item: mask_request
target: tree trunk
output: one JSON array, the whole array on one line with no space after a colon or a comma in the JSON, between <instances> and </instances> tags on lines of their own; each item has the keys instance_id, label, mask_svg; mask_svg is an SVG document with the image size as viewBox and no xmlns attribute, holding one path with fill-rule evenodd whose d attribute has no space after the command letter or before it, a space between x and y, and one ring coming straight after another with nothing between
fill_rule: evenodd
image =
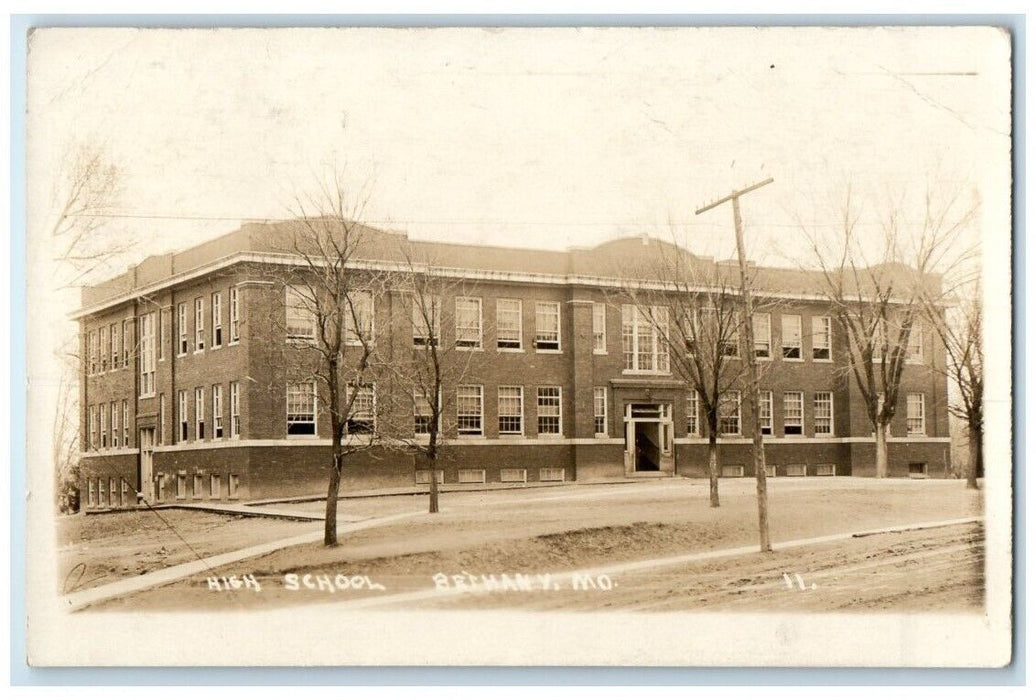
<instances>
[{"instance_id":1,"label":"tree trunk","mask_svg":"<svg viewBox=\"0 0 1036 700\"><path fill-rule=\"evenodd\" d=\"M708 469L710 502L710 506L715 508L720 506L718 483L718 446L716 436L714 432L710 432L708 446Z\"/></svg>"},{"instance_id":2,"label":"tree trunk","mask_svg":"<svg viewBox=\"0 0 1036 700\"><path fill-rule=\"evenodd\" d=\"M430 462L430 476L429 499L429 513L433 514L439 512L439 489L437 477L437 461L433 458Z\"/></svg>"},{"instance_id":3,"label":"tree trunk","mask_svg":"<svg viewBox=\"0 0 1036 700\"><path fill-rule=\"evenodd\" d=\"M888 450L886 425L880 423L876 425L875 436L876 453L875 460L876 478L886 478L888 475Z\"/></svg>"},{"instance_id":4,"label":"tree trunk","mask_svg":"<svg viewBox=\"0 0 1036 700\"><path fill-rule=\"evenodd\" d=\"M337 532L337 506L341 477L342 462L343 458L340 435L333 441L333 457L328 489L325 512L324 546L333 547L338 545Z\"/></svg>"},{"instance_id":5,"label":"tree trunk","mask_svg":"<svg viewBox=\"0 0 1036 700\"><path fill-rule=\"evenodd\" d=\"M969 425L968 434L968 466L966 488L976 490L979 488L977 480L979 476L982 466L982 435L981 426Z\"/></svg>"}]
</instances>

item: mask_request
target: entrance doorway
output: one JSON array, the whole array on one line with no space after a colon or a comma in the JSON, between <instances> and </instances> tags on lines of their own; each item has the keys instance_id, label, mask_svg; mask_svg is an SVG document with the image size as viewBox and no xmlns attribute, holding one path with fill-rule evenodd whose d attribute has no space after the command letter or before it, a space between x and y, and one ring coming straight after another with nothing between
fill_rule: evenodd
<instances>
[{"instance_id":1,"label":"entrance doorway","mask_svg":"<svg viewBox=\"0 0 1036 700\"><path fill-rule=\"evenodd\" d=\"M674 473L672 407L669 403L630 403L625 406L624 428L626 448L624 458L627 475Z\"/></svg>"},{"instance_id":2,"label":"entrance doorway","mask_svg":"<svg viewBox=\"0 0 1036 700\"><path fill-rule=\"evenodd\" d=\"M137 493L142 494L147 503L154 502L153 455L156 431L154 427L140 429L140 455L138 464L137 485Z\"/></svg>"}]
</instances>

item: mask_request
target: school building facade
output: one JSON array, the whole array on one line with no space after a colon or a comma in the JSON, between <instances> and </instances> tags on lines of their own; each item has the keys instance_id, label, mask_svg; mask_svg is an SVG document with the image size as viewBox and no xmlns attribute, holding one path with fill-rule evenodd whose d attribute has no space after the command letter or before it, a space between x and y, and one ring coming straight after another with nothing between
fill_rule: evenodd
<instances>
[{"instance_id":1,"label":"school building facade","mask_svg":"<svg viewBox=\"0 0 1036 700\"><path fill-rule=\"evenodd\" d=\"M247 223L231 233L180 252L149 257L119 277L83 291L83 305L75 315L81 326L81 502L87 509L136 505L139 493L150 502L250 500L325 493L331 433L316 382L296 382L271 348L291 342L290 293L274 271L296 264L286 244L292 222ZM618 239L588 250L538 251L410 240L400 233L367 229L366 244L354 256L359 269L399 266L403 250L420 257L444 261L439 273L465 279L464 293L440 302L459 322L442 343L455 343L474 354L461 385L444 387L447 455L437 467L444 483L575 481L706 475L707 438L698 401L675 370L667 348L631 307L615 300L625 272L650 253L646 238ZM773 477L873 475L874 439L863 401L841 358L847 343L833 320L814 273L766 268L757 275L761 293L782 299L780 310L760 320L757 353L767 365L761 411L768 467ZM921 326L913 336L889 443L890 476L942 476L950 466L946 378L932 367L945 360L936 337ZM387 439L350 457L343 474L344 490L424 484L432 477L417 455ZM370 297L370 320L378 346L411 353L420 343L411 325L412 299L390 291ZM732 391L721 415L720 468L724 477L752 476L751 427L739 393ZM350 426L356 440L382 423L407 424L382 414L402 402L379 399L379 392L406 390L375 381L361 390ZM414 408L409 439L422 430L422 411Z\"/></svg>"}]
</instances>

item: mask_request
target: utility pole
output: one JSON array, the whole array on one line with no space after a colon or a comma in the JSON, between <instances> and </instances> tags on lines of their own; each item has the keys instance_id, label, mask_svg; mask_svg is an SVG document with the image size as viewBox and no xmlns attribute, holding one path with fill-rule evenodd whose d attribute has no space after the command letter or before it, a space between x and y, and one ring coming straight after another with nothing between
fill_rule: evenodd
<instances>
[{"instance_id":1,"label":"utility pole","mask_svg":"<svg viewBox=\"0 0 1036 700\"><path fill-rule=\"evenodd\" d=\"M774 182L772 177L738 191L696 210L695 214L699 215L729 201L732 203L740 274L740 289L742 300L742 352L743 362L747 363L749 382L749 415L753 424L753 448L758 510L760 545L761 552L772 552L768 518L768 500L765 463L765 455L759 415L760 384L759 371L754 352L754 333L753 322L754 304L748 279L748 274L739 201L740 197Z\"/></svg>"}]
</instances>

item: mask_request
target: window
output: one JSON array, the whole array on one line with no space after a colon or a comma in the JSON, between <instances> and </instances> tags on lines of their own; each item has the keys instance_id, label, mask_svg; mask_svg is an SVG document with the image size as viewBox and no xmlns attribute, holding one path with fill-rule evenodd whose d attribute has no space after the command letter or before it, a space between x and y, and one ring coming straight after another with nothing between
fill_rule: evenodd
<instances>
[{"instance_id":1,"label":"window","mask_svg":"<svg viewBox=\"0 0 1036 700\"><path fill-rule=\"evenodd\" d=\"M686 420L686 432L688 436L699 436L699 398L696 391L691 391L686 398L685 414Z\"/></svg>"},{"instance_id":2,"label":"window","mask_svg":"<svg viewBox=\"0 0 1036 700\"><path fill-rule=\"evenodd\" d=\"M823 435L833 435L833 392L816 392L814 396L814 434L818 436Z\"/></svg>"},{"instance_id":3,"label":"window","mask_svg":"<svg viewBox=\"0 0 1036 700\"><path fill-rule=\"evenodd\" d=\"M179 303L177 307L177 315L178 355L185 355L188 351L187 321L186 320L186 303Z\"/></svg>"},{"instance_id":4,"label":"window","mask_svg":"<svg viewBox=\"0 0 1036 700\"><path fill-rule=\"evenodd\" d=\"M607 422L607 387L594 387L594 432L596 437L607 437L608 433Z\"/></svg>"},{"instance_id":5,"label":"window","mask_svg":"<svg viewBox=\"0 0 1036 700\"><path fill-rule=\"evenodd\" d=\"M923 333L919 322L915 321L911 325L908 337L907 346L906 358L908 362L919 363L923 361Z\"/></svg>"},{"instance_id":6,"label":"window","mask_svg":"<svg viewBox=\"0 0 1036 700\"><path fill-rule=\"evenodd\" d=\"M541 435L561 435L561 387L537 387L537 432Z\"/></svg>"},{"instance_id":7,"label":"window","mask_svg":"<svg viewBox=\"0 0 1036 700\"><path fill-rule=\"evenodd\" d=\"M103 373L108 370L109 352L109 340L108 327L106 325L100 329L99 336L100 371Z\"/></svg>"},{"instance_id":8,"label":"window","mask_svg":"<svg viewBox=\"0 0 1036 700\"><path fill-rule=\"evenodd\" d=\"M730 478L744 477L744 469L743 465L724 465L720 467L720 477Z\"/></svg>"},{"instance_id":9,"label":"window","mask_svg":"<svg viewBox=\"0 0 1036 700\"><path fill-rule=\"evenodd\" d=\"M363 384L358 386L353 386L349 388L350 393L355 395L350 413L346 423L346 434L373 434L375 430L375 387L371 384Z\"/></svg>"},{"instance_id":10,"label":"window","mask_svg":"<svg viewBox=\"0 0 1036 700\"><path fill-rule=\"evenodd\" d=\"M228 498L232 499L237 498L239 486L239 475L235 474L230 474L228 477Z\"/></svg>"},{"instance_id":11,"label":"window","mask_svg":"<svg viewBox=\"0 0 1036 700\"><path fill-rule=\"evenodd\" d=\"M168 313L165 309L161 309L158 313L158 319L156 329L156 342L158 361L165 361L165 352L166 334L165 330L168 320Z\"/></svg>"},{"instance_id":12,"label":"window","mask_svg":"<svg viewBox=\"0 0 1036 700\"><path fill-rule=\"evenodd\" d=\"M175 495L176 499L181 500L186 498L186 473L178 473L176 481L176 490Z\"/></svg>"},{"instance_id":13,"label":"window","mask_svg":"<svg viewBox=\"0 0 1036 700\"><path fill-rule=\"evenodd\" d=\"M240 394L239 383L236 381L232 381L229 386L230 406L230 431L231 437L238 437L241 433L240 410Z\"/></svg>"},{"instance_id":14,"label":"window","mask_svg":"<svg viewBox=\"0 0 1036 700\"><path fill-rule=\"evenodd\" d=\"M771 359L771 317L769 313L755 313L753 317L754 354L757 359Z\"/></svg>"},{"instance_id":15,"label":"window","mask_svg":"<svg viewBox=\"0 0 1036 700\"><path fill-rule=\"evenodd\" d=\"M782 315L782 355L784 359L798 360L802 359L801 338L801 317L797 315Z\"/></svg>"},{"instance_id":16,"label":"window","mask_svg":"<svg viewBox=\"0 0 1036 700\"><path fill-rule=\"evenodd\" d=\"M669 373L669 355L667 342L658 329L668 328L668 310L663 307L653 307L649 310L650 316L640 309L632 305L622 305L622 331L625 372Z\"/></svg>"},{"instance_id":17,"label":"window","mask_svg":"<svg viewBox=\"0 0 1036 700\"><path fill-rule=\"evenodd\" d=\"M111 446L118 449L119 445L121 431L119 425L119 407L116 401L112 401L110 405L111 442Z\"/></svg>"},{"instance_id":18,"label":"window","mask_svg":"<svg viewBox=\"0 0 1036 700\"><path fill-rule=\"evenodd\" d=\"M109 339L110 337L110 345L111 369L114 370L120 366L120 350L121 346L119 338L119 326L116 322L110 325Z\"/></svg>"},{"instance_id":19,"label":"window","mask_svg":"<svg viewBox=\"0 0 1036 700\"><path fill-rule=\"evenodd\" d=\"M701 327L698 309L688 309L683 316L683 335L686 355L693 355L697 346L701 341Z\"/></svg>"},{"instance_id":20,"label":"window","mask_svg":"<svg viewBox=\"0 0 1036 700\"><path fill-rule=\"evenodd\" d=\"M783 396L784 426L784 435L803 435L803 392L785 392Z\"/></svg>"},{"instance_id":21,"label":"window","mask_svg":"<svg viewBox=\"0 0 1036 700\"><path fill-rule=\"evenodd\" d=\"M522 350L522 301L513 299L498 299L496 307L497 341L497 348L504 350Z\"/></svg>"},{"instance_id":22,"label":"window","mask_svg":"<svg viewBox=\"0 0 1036 700\"><path fill-rule=\"evenodd\" d=\"M759 423L762 435L773 435L773 400L771 391L761 391L759 398Z\"/></svg>"},{"instance_id":23,"label":"window","mask_svg":"<svg viewBox=\"0 0 1036 700\"><path fill-rule=\"evenodd\" d=\"M411 321L414 346L424 346L436 344L440 338L441 318L441 300L438 296L414 295L412 303L412 316Z\"/></svg>"},{"instance_id":24,"label":"window","mask_svg":"<svg viewBox=\"0 0 1036 700\"><path fill-rule=\"evenodd\" d=\"M316 320L310 299L301 287L285 286L286 322L286 335L288 340L313 340L316 336Z\"/></svg>"},{"instance_id":25,"label":"window","mask_svg":"<svg viewBox=\"0 0 1036 700\"><path fill-rule=\"evenodd\" d=\"M239 342L240 338L239 315L240 312L239 291L238 287L231 287L229 294L229 331L230 333L229 344L233 344Z\"/></svg>"},{"instance_id":26,"label":"window","mask_svg":"<svg viewBox=\"0 0 1036 700\"><path fill-rule=\"evenodd\" d=\"M96 449L98 443L97 438L97 426L96 407L92 405L88 407L88 440L87 449L92 450Z\"/></svg>"},{"instance_id":27,"label":"window","mask_svg":"<svg viewBox=\"0 0 1036 700\"><path fill-rule=\"evenodd\" d=\"M195 473L193 477L192 496L193 498L198 499L202 498L203 493L204 476L201 474Z\"/></svg>"},{"instance_id":28,"label":"window","mask_svg":"<svg viewBox=\"0 0 1036 700\"><path fill-rule=\"evenodd\" d=\"M361 345L363 341L369 342L373 339L374 307L373 295L371 291L359 290L349 293L343 312L343 341L349 345Z\"/></svg>"},{"instance_id":29,"label":"window","mask_svg":"<svg viewBox=\"0 0 1036 700\"><path fill-rule=\"evenodd\" d=\"M195 310L195 353L200 352L204 350L205 346L205 338L204 299L201 297L197 297L194 302Z\"/></svg>"},{"instance_id":30,"label":"window","mask_svg":"<svg viewBox=\"0 0 1036 700\"><path fill-rule=\"evenodd\" d=\"M129 483L125 478L121 478L121 489L120 504L125 506L128 502L129 498Z\"/></svg>"},{"instance_id":31,"label":"window","mask_svg":"<svg viewBox=\"0 0 1036 700\"><path fill-rule=\"evenodd\" d=\"M150 397L155 395L155 312L141 315L139 321L139 341L140 397Z\"/></svg>"},{"instance_id":32,"label":"window","mask_svg":"<svg viewBox=\"0 0 1036 700\"><path fill-rule=\"evenodd\" d=\"M501 386L498 390L498 432L502 435L523 435L523 386Z\"/></svg>"},{"instance_id":33,"label":"window","mask_svg":"<svg viewBox=\"0 0 1036 700\"><path fill-rule=\"evenodd\" d=\"M88 479L88 499L87 504L91 506L96 504L95 495L95 483L93 479Z\"/></svg>"},{"instance_id":34,"label":"window","mask_svg":"<svg viewBox=\"0 0 1036 700\"><path fill-rule=\"evenodd\" d=\"M481 298L457 297L455 300L456 342L456 348L478 349L482 347L482 302Z\"/></svg>"},{"instance_id":35,"label":"window","mask_svg":"<svg viewBox=\"0 0 1036 700\"><path fill-rule=\"evenodd\" d=\"M317 394L315 381L307 381L287 384L287 435L308 435L313 436L317 434L316 423L316 412Z\"/></svg>"},{"instance_id":36,"label":"window","mask_svg":"<svg viewBox=\"0 0 1036 700\"><path fill-rule=\"evenodd\" d=\"M804 477L807 475L806 466L803 464L790 464L786 466L786 475L790 477Z\"/></svg>"},{"instance_id":37,"label":"window","mask_svg":"<svg viewBox=\"0 0 1036 700\"><path fill-rule=\"evenodd\" d=\"M123 321L122 326L121 340L122 340L122 368L128 368L129 364L130 344L132 341L133 334L132 329L132 321L128 319Z\"/></svg>"},{"instance_id":38,"label":"window","mask_svg":"<svg viewBox=\"0 0 1036 700\"><path fill-rule=\"evenodd\" d=\"M157 444L161 445L165 444L165 424L166 412L165 393L159 395L159 407L157 433Z\"/></svg>"},{"instance_id":39,"label":"window","mask_svg":"<svg viewBox=\"0 0 1036 700\"><path fill-rule=\"evenodd\" d=\"M459 436L479 436L483 434L483 387L478 385L457 386L457 430Z\"/></svg>"},{"instance_id":40,"label":"window","mask_svg":"<svg viewBox=\"0 0 1036 700\"><path fill-rule=\"evenodd\" d=\"M187 408L186 391L178 391L177 402L177 417L179 426L178 441L183 442L188 440L188 423Z\"/></svg>"},{"instance_id":41,"label":"window","mask_svg":"<svg viewBox=\"0 0 1036 700\"><path fill-rule=\"evenodd\" d=\"M536 323L535 348L539 351L560 351L560 304L555 302L536 302Z\"/></svg>"},{"instance_id":42,"label":"window","mask_svg":"<svg viewBox=\"0 0 1036 700\"><path fill-rule=\"evenodd\" d=\"M221 476L216 474L210 475L209 497L212 498L217 499L221 497Z\"/></svg>"},{"instance_id":43,"label":"window","mask_svg":"<svg viewBox=\"0 0 1036 700\"><path fill-rule=\"evenodd\" d=\"M908 476L912 478L925 478L927 475L927 463L922 463L912 462L908 464Z\"/></svg>"},{"instance_id":44,"label":"window","mask_svg":"<svg viewBox=\"0 0 1036 700\"><path fill-rule=\"evenodd\" d=\"M123 445L126 447L130 447L130 433L129 406L128 401L124 399L122 402L122 414L123 436Z\"/></svg>"},{"instance_id":45,"label":"window","mask_svg":"<svg viewBox=\"0 0 1036 700\"><path fill-rule=\"evenodd\" d=\"M925 397L923 393L909 393L907 396L907 435L926 435L925 416Z\"/></svg>"},{"instance_id":46,"label":"window","mask_svg":"<svg viewBox=\"0 0 1036 700\"><path fill-rule=\"evenodd\" d=\"M100 416L100 445L102 449L106 449L108 446L108 428L107 419L108 413L105 409L104 404L99 404L98 408Z\"/></svg>"},{"instance_id":47,"label":"window","mask_svg":"<svg viewBox=\"0 0 1036 700\"><path fill-rule=\"evenodd\" d=\"M222 295L219 291L212 294L211 301L212 329L212 347L217 348L221 347L223 343L222 318Z\"/></svg>"},{"instance_id":48,"label":"window","mask_svg":"<svg viewBox=\"0 0 1036 700\"><path fill-rule=\"evenodd\" d=\"M213 439L222 439L224 435L223 410L223 401L222 386L218 384L212 386L212 404L213 426Z\"/></svg>"},{"instance_id":49,"label":"window","mask_svg":"<svg viewBox=\"0 0 1036 700\"><path fill-rule=\"evenodd\" d=\"M718 407L718 426L720 435L739 435L741 432L741 399L740 392L736 391L729 391L721 394Z\"/></svg>"},{"instance_id":50,"label":"window","mask_svg":"<svg viewBox=\"0 0 1036 700\"><path fill-rule=\"evenodd\" d=\"M720 343L721 357L728 358L738 358L740 351L740 332L736 315L730 309L724 310L724 317L720 318L718 311L713 310L712 315L713 321L716 325L717 331L721 331Z\"/></svg>"},{"instance_id":51,"label":"window","mask_svg":"<svg viewBox=\"0 0 1036 700\"><path fill-rule=\"evenodd\" d=\"M832 476L832 477L836 475L836 469L834 464L818 464L816 468L816 472L817 476Z\"/></svg>"},{"instance_id":52,"label":"window","mask_svg":"<svg viewBox=\"0 0 1036 700\"><path fill-rule=\"evenodd\" d=\"M203 440L205 437L205 410L204 387L197 387L195 390L195 406L196 440Z\"/></svg>"},{"instance_id":53,"label":"window","mask_svg":"<svg viewBox=\"0 0 1036 700\"><path fill-rule=\"evenodd\" d=\"M828 317L812 317L812 352L813 360L822 361L828 361L832 359L831 350L831 319Z\"/></svg>"},{"instance_id":54,"label":"window","mask_svg":"<svg viewBox=\"0 0 1036 700\"><path fill-rule=\"evenodd\" d=\"M430 435L433 423L433 407L431 402L420 388L413 391L414 413L414 429L415 435Z\"/></svg>"},{"instance_id":55,"label":"window","mask_svg":"<svg viewBox=\"0 0 1036 700\"><path fill-rule=\"evenodd\" d=\"M606 307L604 303L594 303L592 311L592 321L593 353L606 354Z\"/></svg>"},{"instance_id":56,"label":"window","mask_svg":"<svg viewBox=\"0 0 1036 700\"><path fill-rule=\"evenodd\" d=\"M87 337L87 341L89 357L89 374L95 374L98 372L99 362L99 349L97 333L96 331L90 331Z\"/></svg>"}]
</instances>

